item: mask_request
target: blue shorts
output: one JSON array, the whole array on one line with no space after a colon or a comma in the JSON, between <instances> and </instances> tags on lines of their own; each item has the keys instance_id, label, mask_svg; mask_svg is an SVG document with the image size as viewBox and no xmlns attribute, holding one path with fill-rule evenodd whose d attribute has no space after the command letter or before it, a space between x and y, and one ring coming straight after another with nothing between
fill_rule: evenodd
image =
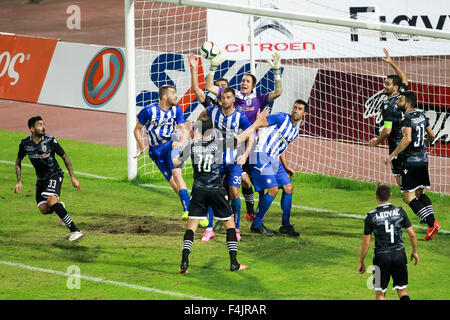
<instances>
[{"instance_id":1,"label":"blue shorts","mask_svg":"<svg viewBox=\"0 0 450 320\"><path fill-rule=\"evenodd\" d=\"M176 152L172 148L172 140L158 146L153 146L149 147L149 156L153 161L168 182L172 176L172 171L175 167L172 160L172 152ZM182 166L178 167L181 168Z\"/></svg>"},{"instance_id":2,"label":"blue shorts","mask_svg":"<svg viewBox=\"0 0 450 320\"><path fill-rule=\"evenodd\" d=\"M276 186L281 187L285 185L291 184L290 179L286 171L280 161L271 157L264 153L258 153L257 163L251 165L251 175L256 192L263 190Z\"/></svg>"},{"instance_id":3,"label":"blue shorts","mask_svg":"<svg viewBox=\"0 0 450 320\"><path fill-rule=\"evenodd\" d=\"M242 168L242 166L235 164L223 164L223 170L228 186L232 186L239 187L241 186Z\"/></svg>"}]
</instances>

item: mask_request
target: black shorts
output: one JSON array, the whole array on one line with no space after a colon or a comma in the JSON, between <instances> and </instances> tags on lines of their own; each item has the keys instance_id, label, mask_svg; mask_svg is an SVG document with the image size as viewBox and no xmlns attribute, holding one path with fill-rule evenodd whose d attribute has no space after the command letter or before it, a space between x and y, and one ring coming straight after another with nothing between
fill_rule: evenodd
<instances>
[{"instance_id":1,"label":"black shorts","mask_svg":"<svg viewBox=\"0 0 450 320\"><path fill-rule=\"evenodd\" d=\"M189 218L196 219L207 219L207 209L210 205L214 214L214 218L220 220L228 220L233 217L233 213L229 202L229 198L225 189L221 187L214 189L206 189L194 188L191 193L191 199L189 205Z\"/></svg>"},{"instance_id":2,"label":"black shorts","mask_svg":"<svg viewBox=\"0 0 450 320\"><path fill-rule=\"evenodd\" d=\"M59 199L63 182L63 175L57 175L48 180L36 181L36 202L38 207L43 203L47 203L47 196L55 196Z\"/></svg>"},{"instance_id":3,"label":"black shorts","mask_svg":"<svg viewBox=\"0 0 450 320\"><path fill-rule=\"evenodd\" d=\"M402 161L397 158L399 157L397 157L390 161L391 170L394 176L401 176L402 168Z\"/></svg>"},{"instance_id":4,"label":"black shorts","mask_svg":"<svg viewBox=\"0 0 450 320\"><path fill-rule=\"evenodd\" d=\"M422 188L430 188L430 180L428 170L428 165L427 164L419 166L403 166L401 177L401 192L411 192L417 189Z\"/></svg>"},{"instance_id":5,"label":"black shorts","mask_svg":"<svg viewBox=\"0 0 450 320\"><path fill-rule=\"evenodd\" d=\"M408 284L408 280L407 261L406 254L404 250L400 250L392 253L380 254L375 254L374 259L373 257L374 273L373 277L374 283L374 287L375 291L385 292L389 283L391 275L393 280L393 289L403 289L407 288Z\"/></svg>"}]
</instances>

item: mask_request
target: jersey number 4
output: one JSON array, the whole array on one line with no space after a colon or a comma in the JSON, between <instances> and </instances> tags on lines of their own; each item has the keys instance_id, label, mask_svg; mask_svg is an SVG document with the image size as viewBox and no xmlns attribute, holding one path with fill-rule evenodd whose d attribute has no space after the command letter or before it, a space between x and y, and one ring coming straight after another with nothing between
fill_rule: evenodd
<instances>
[{"instance_id":1,"label":"jersey number 4","mask_svg":"<svg viewBox=\"0 0 450 320\"><path fill-rule=\"evenodd\" d=\"M385 220L385 230L388 234L389 232L391 236L391 243L394 243L394 226L393 224L389 224L387 220Z\"/></svg>"},{"instance_id":2,"label":"jersey number 4","mask_svg":"<svg viewBox=\"0 0 450 320\"><path fill-rule=\"evenodd\" d=\"M213 159L213 155L199 155L198 166L198 171L201 172L211 172L211 167Z\"/></svg>"}]
</instances>

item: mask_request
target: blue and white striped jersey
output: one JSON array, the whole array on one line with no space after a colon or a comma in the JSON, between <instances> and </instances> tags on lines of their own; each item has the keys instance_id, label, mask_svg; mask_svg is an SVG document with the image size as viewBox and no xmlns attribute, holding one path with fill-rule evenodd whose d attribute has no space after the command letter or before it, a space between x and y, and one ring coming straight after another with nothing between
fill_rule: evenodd
<instances>
[{"instance_id":1,"label":"blue and white striped jersey","mask_svg":"<svg viewBox=\"0 0 450 320\"><path fill-rule=\"evenodd\" d=\"M221 106L215 105L217 106L211 106L206 109L207 116L212 119L214 128L216 128L223 135L219 138L227 139L232 137L236 135L250 127L251 125L246 115L235 109L233 113L227 116L223 114ZM234 163L237 159L238 151L239 149L239 154L243 151L243 146L237 149L229 148L224 153L224 162L229 164Z\"/></svg>"},{"instance_id":2,"label":"blue and white striped jersey","mask_svg":"<svg viewBox=\"0 0 450 320\"><path fill-rule=\"evenodd\" d=\"M269 126L265 128L259 128L260 132L256 149L256 152L264 152L271 157L277 160L287 148L289 144L298 136L298 125L296 126L291 122L289 114L280 112L268 116L267 119Z\"/></svg>"},{"instance_id":3,"label":"blue and white striped jersey","mask_svg":"<svg viewBox=\"0 0 450 320\"><path fill-rule=\"evenodd\" d=\"M179 105L174 106L167 111L163 110L157 103L155 103L142 109L137 116L139 123L146 128L149 145L154 146L160 145L170 140L175 131L176 125L179 124L185 123L183 113Z\"/></svg>"}]
</instances>

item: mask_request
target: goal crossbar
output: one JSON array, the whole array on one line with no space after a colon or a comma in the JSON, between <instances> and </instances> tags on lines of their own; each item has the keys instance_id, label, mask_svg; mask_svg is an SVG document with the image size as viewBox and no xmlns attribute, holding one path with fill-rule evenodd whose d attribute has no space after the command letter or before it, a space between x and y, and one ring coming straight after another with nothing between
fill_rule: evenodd
<instances>
[{"instance_id":1,"label":"goal crossbar","mask_svg":"<svg viewBox=\"0 0 450 320\"><path fill-rule=\"evenodd\" d=\"M450 32L446 31L400 25L371 21L364 21L353 19L339 18L335 17L310 14L304 14L281 10L276 10L264 8L245 5L229 4L217 1L201 0L144 0L151 2L156 2L186 6L205 8L238 13L259 16L313 23L370 30L374 31L398 33L420 36L431 38L450 40Z\"/></svg>"}]
</instances>

